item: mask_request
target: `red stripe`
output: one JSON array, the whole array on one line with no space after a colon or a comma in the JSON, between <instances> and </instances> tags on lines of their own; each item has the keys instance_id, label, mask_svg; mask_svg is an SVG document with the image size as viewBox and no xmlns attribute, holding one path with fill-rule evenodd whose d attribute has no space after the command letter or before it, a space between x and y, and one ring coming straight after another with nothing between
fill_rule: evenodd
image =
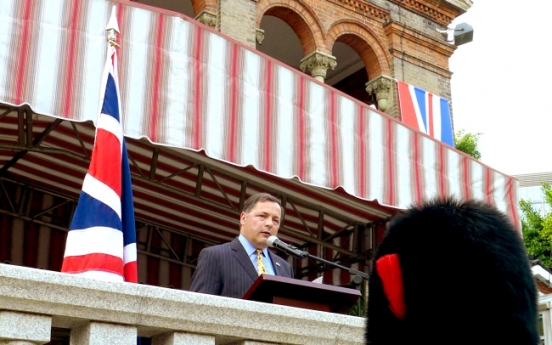
<instances>
[{"instance_id":1,"label":"red stripe","mask_svg":"<svg viewBox=\"0 0 552 345\"><path fill-rule=\"evenodd\" d=\"M162 71L162 67L163 63L162 58L163 36L164 30L164 22L165 16L160 14L158 16L155 41L154 46L153 67L154 65L152 89L151 92L152 106L152 110L150 122L151 124L149 136L153 142L157 142L157 131L159 111L160 86L160 82Z\"/></svg>"},{"instance_id":2,"label":"red stripe","mask_svg":"<svg viewBox=\"0 0 552 345\"><path fill-rule=\"evenodd\" d=\"M123 276L123 260L119 257L101 253L92 253L86 255L65 257L63 261L61 272L72 273L81 273L91 271L101 271L115 274Z\"/></svg>"},{"instance_id":3,"label":"red stripe","mask_svg":"<svg viewBox=\"0 0 552 345\"><path fill-rule=\"evenodd\" d=\"M509 180L507 184L508 192L508 198L510 210L510 213L516 230L521 231L519 224L517 209L514 196L514 190L515 182L514 178L509 178Z\"/></svg>"},{"instance_id":4,"label":"red stripe","mask_svg":"<svg viewBox=\"0 0 552 345\"><path fill-rule=\"evenodd\" d=\"M330 91L329 94L330 120L329 118L330 141L329 145L330 145L330 188L336 188L339 182L338 169L337 146L337 129L336 129L339 125L337 121L336 106L336 97L335 93Z\"/></svg>"},{"instance_id":5,"label":"red stripe","mask_svg":"<svg viewBox=\"0 0 552 345\"><path fill-rule=\"evenodd\" d=\"M487 201L490 204L495 204L494 199L493 192L492 173L491 169L484 167L483 168L485 171L485 193Z\"/></svg>"},{"instance_id":6,"label":"red stripe","mask_svg":"<svg viewBox=\"0 0 552 345\"><path fill-rule=\"evenodd\" d=\"M107 185L114 190L119 197L121 197L122 181L121 182L122 170L120 144L119 139L110 132L99 128L97 134L96 142L93 150L89 173L94 177Z\"/></svg>"},{"instance_id":7,"label":"red stripe","mask_svg":"<svg viewBox=\"0 0 552 345\"><path fill-rule=\"evenodd\" d=\"M414 172L415 176L415 199L417 204L420 204L422 200L422 192L421 179L423 178L420 171L421 161L420 163L419 140L419 134L416 132L412 132L412 145L414 158L413 163Z\"/></svg>"},{"instance_id":8,"label":"red stripe","mask_svg":"<svg viewBox=\"0 0 552 345\"><path fill-rule=\"evenodd\" d=\"M433 94L429 93L428 94L428 99L429 117L428 124L429 134L433 139L434 135L434 130L433 125L434 127L433 118L434 114L433 113L433 107L432 100Z\"/></svg>"},{"instance_id":9,"label":"red stripe","mask_svg":"<svg viewBox=\"0 0 552 345\"><path fill-rule=\"evenodd\" d=\"M387 152L387 162L388 186L387 205L395 205L394 194L394 174L393 139L393 127L394 123L389 119L385 119L387 126L387 140L386 144Z\"/></svg>"},{"instance_id":10,"label":"red stripe","mask_svg":"<svg viewBox=\"0 0 552 345\"><path fill-rule=\"evenodd\" d=\"M134 283L138 283L138 276L137 263L136 261L132 261L125 264L123 268L124 277L124 281Z\"/></svg>"},{"instance_id":11,"label":"red stripe","mask_svg":"<svg viewBox=\"0 0 552 345\"><path fill-rule=\"evenodd\" d=\"M229 161L234 162L236 161L236 144L238 139L237 136L237 116L238 90L239 92L238 83L239 79L238 70L238 58L239 46L233 42L231 45L231 73L230 77L231 83L231 87L230 94L231 92L230 107L230 126L229 149Z\"/></svg>"},{"instance_id":12,"label":"red stripe","mask_svg":"<svg viewBox=\"0 0 552 345\"><path fill-rule=\"evenodd\" d=\"M19 54L17 57L17 73L14 88L15 86L15 103L19 104L23 102L23 93L26 82L26 73L28 69L27 62L29 53L30 35L31 11L35 7L32 0L26 0L23 6L22 31L20 41L20 49Z\"/></svg>"},{"instance_id":13,"label":"red stripe","mask_svg":"<svg viewBox=\"0 0 552 345\"><path fill-rule=\"evenodd\" d=\"M446 177L445 178L446 172L446 163L447 165L444 145L439 144L438 147L438 152L439 168L438 172L439 188L439 196L443 197L444 196L446 195L446 187L445 183Z\"/></svg>"},{"instance_id":14,"label":"red stripe","mask_svg":"<svg viewBox=\"0 0 552 345\"><path fill-rule=\"evenodd\" d=\"M193 130L193 138L192 149L200 149L202 140L201 131L202 101L202 80L203 76L202 65L203 31L202 27L196 26L196 39L194 61L195 78L194 83L194 115L192 132Z\"/></svg>"},{"instance_id":15,"label":"red stripe","mask_svg":"<svg viewBox=\"0 0 552 345\"><path fill-rule=\"evenodd\" d=\"M70 2L70 9L71 15L68 21L67 35L68 39L66 55L67 55L66 71L65 73L66 79L63 104L62 109L62 115L65 119L73 116L71 108L73 99L74 83L74 75L76 55L77 37L77 25L79 22L79 16L81 1L76 0Z\"/></svg>"},{"instance_id":16,"label":"red stripe","mask_svg":"<svg viewBox=\"0 0 552 345\"><path fill-rule=\"evenodd\" d=\"M470 173L469 164L470 162L468 158L464 156L461 157L462 161L463 180L464 194L464 198L466 199L470 199L471 197L470 184Z\"/></svg>"},{"instance_id":17,"label":"red stripe","mask_svg":"<svg viewBox=\"0 0 552 345\"><path fill-rule=\"evenodd\" d=\"M359 189L357 192L361 198L367 198L366 183L366 156L365 143L366 145L365 119L367 115L362 106L358 105L357 125L358 131L358 140L357 145L359 148L359 156L357 157L357 161L359 165L359 174L358 178L359 182Z\"/></svg>"},{"instance_id":18,"label":"red stripe","mask_svg":"<svg viewBox=\"0 0 552 345\"><path fill-rule=\"evenodd\" d=\"M264 137L264 171L271 172L271 145L272 141L271 134L272 108L272 63L271 61L266 61L266 69L265 76L266 74L265 91L265 111L264 118L265 116Z\"/></svg>"},{"instance_id":19,"label":"red stripe","mask_svg":"<svg viewBox=\"0 0 552 345\"><path fill-rule=\"evenodd\" d=\"M408 84L398 81L398 90L400 105L401 116L402 122L411 127L419 131L418 121L416 115L414 104L412 102L412 98Z\"/></svg>"},{"instance_id":20,"label":"red stripe","mask_svg":"<svg viewBox=\"0 0 552 345\"><path fill-rule=\"evenodd\" d=\"M299 177L302 181L306 181L306 173L305 169L307 164L305 160L305 139L306 135L305 130L305 85L306 81L303 76L299 76L299 86L298 113L298 172Z\"/></svg>"}]
</instances>

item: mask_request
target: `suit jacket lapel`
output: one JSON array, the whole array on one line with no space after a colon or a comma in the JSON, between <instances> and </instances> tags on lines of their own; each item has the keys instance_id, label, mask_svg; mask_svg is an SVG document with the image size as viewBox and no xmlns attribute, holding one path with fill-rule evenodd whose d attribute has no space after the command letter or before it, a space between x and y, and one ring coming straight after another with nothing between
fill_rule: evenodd
<instances>
[{"instance_id":1,"label":"suit jacket lapel","mask_svg":"<svg viewBox=\"0 0 552 345\"><path fill-rule=\"evenodd\" d=\"M258 278L258 274L243 246L239 241L237 237L231 242L231 246L234 255L237 260L242 266L249 275L255 280Z\"/></svg>"},{"instance_id":2,"label":"suit jacket lapel","mask_svg":"<svg viewBox=\"0 0 552 345\"><path fill-rule=\"evenodd\" d=\"M279 261L277 261L279 257L278 257L269 250L268 252L270 256L270 258L273 264L273 267L275 271L275 275L280 276L282 276L282 267L278 264L276 263Z\"/></svg>"}]
</instances>

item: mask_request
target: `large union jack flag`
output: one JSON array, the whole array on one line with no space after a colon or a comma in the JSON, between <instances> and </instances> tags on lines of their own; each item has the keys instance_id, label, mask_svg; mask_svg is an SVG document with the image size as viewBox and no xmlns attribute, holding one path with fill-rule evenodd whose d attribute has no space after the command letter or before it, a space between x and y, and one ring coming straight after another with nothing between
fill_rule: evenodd
<instances>
[{"instance_id":1,"label":"large union jack flag","mask_svg":"<svg viewBox=\"0 0 552 345\"><path fill-rule=\"evenodd\" d=\"M62 272L71 273L104 280L117 281L137 282L137 253L135 224L130 172L126 146L121 121L117 69L117 54L114 46L110 43L103 75L101 109L97 122L96 136L90 166L84 180L78 204L68 234L62 268Z\"/></svg>"}]
</instances>

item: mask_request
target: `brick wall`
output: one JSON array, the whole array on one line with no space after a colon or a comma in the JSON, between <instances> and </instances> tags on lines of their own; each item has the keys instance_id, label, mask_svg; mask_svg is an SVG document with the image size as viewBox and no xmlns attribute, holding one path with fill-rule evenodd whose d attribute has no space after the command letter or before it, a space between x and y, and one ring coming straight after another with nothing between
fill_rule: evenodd
<instances>
[{"instance_id":1,"label":"brick wall","mask_svg":"<svg viewBox=\"0 0 552 345\"><path fill-rule=\"evenodd\" d=\"M219 0L217 9L218 23L218 28L221 32L230 36L254 48L256 46L255 35L256 37L255 30L256 29L255 18L256 13L255 10L256 2L251 0Z\"/></svg>"}]
</instances>

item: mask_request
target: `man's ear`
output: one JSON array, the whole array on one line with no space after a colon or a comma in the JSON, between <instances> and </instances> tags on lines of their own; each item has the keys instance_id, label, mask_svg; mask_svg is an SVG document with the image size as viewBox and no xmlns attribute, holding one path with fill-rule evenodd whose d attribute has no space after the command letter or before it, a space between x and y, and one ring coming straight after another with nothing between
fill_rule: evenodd
<instances>
[{"instance_id":1,"label":"man's ear","mask_svg":"<svg viewBox=\"0 0 552 345\"><path fill-rule=\"evenodd\" d=\"M241 212L240 217L240 224L243 225L244 225L246 216L247 216L245 212Z\"/></svg>"}]
</instances>

